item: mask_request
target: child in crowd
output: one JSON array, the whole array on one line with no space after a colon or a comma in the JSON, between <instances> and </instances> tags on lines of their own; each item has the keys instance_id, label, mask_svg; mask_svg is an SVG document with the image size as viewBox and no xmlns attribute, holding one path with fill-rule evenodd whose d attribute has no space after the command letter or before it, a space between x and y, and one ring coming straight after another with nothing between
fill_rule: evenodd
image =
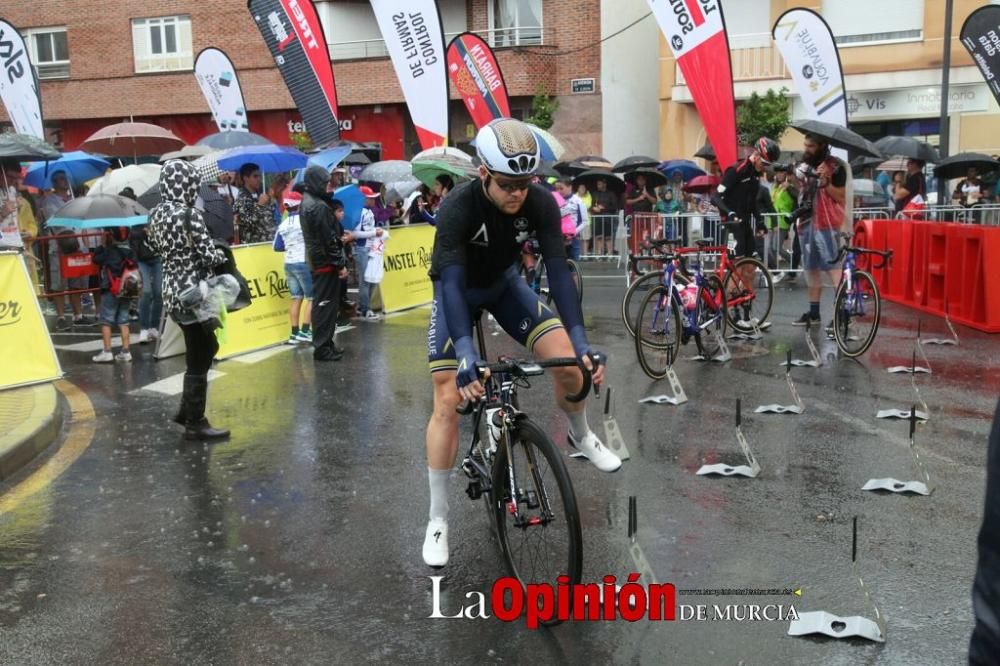
<instances>
[{"instance_id":1,"label":"child in crowd","mask_svg":"<svg viewBox=\"0 0 1000 666\"><path fill-rule=\"evenodd\" d=\"M286 215L278 228L274 241L274 249L285 253L284 267L291 300L289 314L291 331L287 344L305 343L312 344L312 333L310 329L313 294L312 277L305 260L305 244L301 228L299 211L303 196L296 192L287 192L282 199Z\"/></svg>"},{"instance_id":2,"label":"child in crowd","mask_svg":"<svg viewBox=\"0 0 1000 666\"><path fill-rule=\"evenodd\" d=\"M129 229L125 227L107 229L104 245L95 249L92 260L100 269L100 296L99 319L102 332L103 350L91 359L97 363L107 363L115 361L128 362L132 360L129 341L129 311L134 299L138 297L141 290L141 281L134 252L129 244ZM112 354L112 327L118 326L121 337L121 348L118 354Z\"/></svg>"}]
</instances>

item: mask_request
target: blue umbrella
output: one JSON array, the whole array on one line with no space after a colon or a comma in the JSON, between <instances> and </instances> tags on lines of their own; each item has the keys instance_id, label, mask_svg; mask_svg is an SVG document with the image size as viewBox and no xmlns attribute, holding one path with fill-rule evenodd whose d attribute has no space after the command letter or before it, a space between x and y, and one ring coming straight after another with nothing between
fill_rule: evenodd
<instances>
[{"instance_id":1,"label":"blue umbrella","mask_svg":"<svg viewBox=\"0 0 1000 666\"><path fill-rule=\"evenodd\" d=\"M49 189L53 187L51 179L54 173L62 171L68 175L70 186L79 185L103 175L110 166L108 161L83 151L73 151L64 154L60 159L44 162L30 162L24 181L26 185L40 189Z\"/></svg>"},{"instance_id":2,"label":"blue umbrella","mask_svg":"<svg viewBox=\"0 0 1000 666\"><path fill-rule=\"evenodd\" d=\"M682 175L682 180L686 182L691 179L698 176L706 175L705 171L697 166L693 161L681 159L664 161L658 168L663 174L667 176L668 180L672 180L674 171L679 170Z\"/></svg>"},{"instance_id":3,"label":"blue umbrella","mask_svg":"<svg viewBox=\"0 0 1000 666\"><path fill-rule=\"evenodd\" d=\"M323 150L308 157L308 164L317 164L330 171L339 164L349 155L354 151L351 146L338 146ZM304 168L296 173L293 184L299 184L303 181L304 175Z\"/></svg>"},{"instance_id":4,"label":"blue umbrella","mask_svg":"<svg viewBox=\"0 0 1000 666\"><path fill-rule=\"evenodd\" d=\"M348 185L337 189L331 197L338 200L344 205L345 215L341 223L345 230L352 230L356 228L360 222L361 213L364 206L365 198L361 193L357 185Z\"/></svg>"},{"instance_id":5,"label":"blue umbrella","mask_svg":"<svg viewBox=\"0 0 1000 666\"><path fill-rule=\"evenodd\" d=\"M229 171L239 170L245 163L253 163L259 165L262 171L268 173L274 173L285 172L304 167L308 160L307 156L300 151L290 147L267 145L247 146L230 150L218 158L217 162L221 169Z\"/></svg>"}]
</instances>

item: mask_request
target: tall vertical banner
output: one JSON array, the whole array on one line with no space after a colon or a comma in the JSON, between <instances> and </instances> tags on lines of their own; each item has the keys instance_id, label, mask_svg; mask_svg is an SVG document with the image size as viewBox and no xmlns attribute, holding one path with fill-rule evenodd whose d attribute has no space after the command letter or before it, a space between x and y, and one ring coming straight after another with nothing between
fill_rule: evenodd
<instances>
[{"instance_id":1,"label":"tall vertical banner","mask_svg":"<svg viewBox=\"0 0 1000 666\"><path fill-rule=\"evenodd\" d=\"M473 33L464 33L455 37L449 45L447 54L448 72L451 82L459 92L473 121L478 129L497 118L510 116L510 107L507 89L500 67L492 50L487 43Z\"/></svg>"},{"instance_id":2,"label":"tall vertical banner","mask_svg":"<svg viewBox=\"0 0 1000 666\"><path fill-rule=\"evenodd\" d=\"M3 352L3 371L0 375L0 389L49 381L61 377L62 372L29 275L25 257L21 253L9 252L0 252L0 348Z\"/></svg>"},{"instance_id":3,"label":"tall vertical banner","mask_svg":"<svg viewBox=\"0 0 1000 666\"><path fill-rule=\"evenodd\" d=\"M987 5L974 10L963 23L960 34L961 41L976 63L996 100L1000 103L1000 52L1000 5Z\"/></svg>"},{"instance_id":4,"label":"tall vertical banner","mask_svg":"<svg viewBox=\"0 0 1000 666\"><path fill-rule=\"evenodd\" d=\"M0 19L0 60L4 64L0 76L0 98L17 133L34 136L40 139L45 140L40 94L35 71L31 64L27 48L23 39L15 27Z\"/></svg>"},{"instance_id":5,"label":"tall vertical banner","mask_svg":"<svg viewBox=\"0 0 1000 666\"><path fill-rule=\"evenodd\" d=\"M371 0L372 7L405 97L410 114L423 149L446 145L448 140L448 94L443 27L435 0Z\"/></svg>"},{"instance_id":6,"label":"tall vertical banner","mask_svg":"<svg viewBox=\"0 0 1000 666\"><path fill-rule=\"evenodd\" d=\"M248 8L270 51L290 93L305 123L307 131L314 145L324 147L339 140L338 107L334 77L326 38L312 0L248 0Z\"/></svg>"},{"instance_id":7,"label":"tall vertical banner","mask_svg":"<svg viewBox=\"0 0 1000 666\"><path fill-rule=\"evenodd\" d=\"M250 131L244 98L235 68L229 57L222 51L216 48L206 48L200 52L196 58L194 72L200 87L220 131Z\"/></svg>"},{"instance_id":8,"label":"tall vertical banner","mask_svg":"<svg viewBox=\"0 0 1000 666\"><path fill-rule=\"evenodd\" d=\"M772 36L789 70L809 118L847 127L848 117L845 88L840 57L832 32L823 18L811 9L796 8L787 11L778 18L772 30ZM848 159L847 150L833 148L832 153L844 161Z\"/></svg>"},{"instance_id":9,"label":"tall vertical banner","mask_svg":"<svg viewBox=\"0 0 1000 666\"><path fill-rule=\"evenodd\" d=\"M720 166L724 170L737 161L736 123L732 73L727 34L720 0L647 0L682 72Z\"/></svg>"}]
</instances>

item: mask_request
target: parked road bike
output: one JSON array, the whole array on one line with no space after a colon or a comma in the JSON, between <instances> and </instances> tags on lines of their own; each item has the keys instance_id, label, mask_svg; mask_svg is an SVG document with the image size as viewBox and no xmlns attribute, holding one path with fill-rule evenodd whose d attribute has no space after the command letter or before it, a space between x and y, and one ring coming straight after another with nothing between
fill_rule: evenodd
<instances>
[{"instance_id":1,"label":"parked road bike","mask_svg":"<svg viewBox=\"0 0 1000 666\"><path fill-rule=\"evenodd\" d=\"M663 378L676 359L679 348L694 338L700 355L708 360L720 351L715 335L725 337L727 322L727 295L722 282L716 274L704 275L701 270L702 256L700 251L687 263L691 275L689 283L681 284L676 278L682 254L678 251L666 259L661 284L649 291L640 305L634 325L635 334L634 338L638 360L644 372L653 379ZM698 241L699 248L712 249L713 240Z\"/></svg>"},{"instance_id":2,"label":"parked road bike","mask_svg":"<svg viewBox=\"0 0 1000 666\"><path fill-rule=\"evenodd\" d=\"M485 382L486 397L475 403L468 402L458 408L459 413L474 416L473 435L462 468L469 480L467 495L474 500L483 499L491 525L495 528L503 555L510 573L523 584L546 583L556 586L559 576L567 576L570 586L580 582L583 549L581 526L574 490L562 454L542 428L535 424L518 406L517 390L530 388L529 378L543 374L547 367L579 367L583 375L583 386L577 395L566 398L573 403L585 399L592 387L591 374L574 358L553 359L537 361L502 358L498 362L479 364L480 377L488 367L491 374ZM481 316L476 316L474 326L481 357L486 358Z\"/></svg>"},{"instance_id":3,"label":"parked road bike","mask_svg":"<svg viewBox=\"0 0 1000 666\"><path fill-rule=\"evenodd\" d=\"M873 277L868 272L858 269L856 264L858 255L872 255L881 257L882 261L879 265L872 266L873 270L883 269L890 261L894 251L881 251L850 246L851 234L841 234L847 243L840 251L837 261L843 260L843 271L836 293L833 326L834 337L841 352L848 357L857 357L865 353L874 341L880 324L881 306L880 293Z\"/></svg>"},{"instance_id":4,"label":"parked road bike","mask_svg":"<svg viewBox=\"0 0 1000 666\"><path fill-rule=\"evenodd\" d=\"M546 282L544 287L542 286L545 275L545 264L536 242L527 241L522 252L522 258L519 272L534 292L545 298L548 305L552 305L553 299ZM566 258L567 263L573 282L576 287L579 301L582 305L583 297L583 277L577 262L572 259ZM533 279L529 279L530 267L530 260L526 260L526 255L533 257L535 270Z\"/></svg>"}]
</instances>

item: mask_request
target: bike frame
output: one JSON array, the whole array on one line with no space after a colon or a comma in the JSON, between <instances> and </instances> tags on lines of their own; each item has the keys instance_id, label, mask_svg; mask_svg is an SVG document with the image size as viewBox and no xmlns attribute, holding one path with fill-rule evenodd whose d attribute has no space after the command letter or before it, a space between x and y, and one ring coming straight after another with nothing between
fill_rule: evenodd
<instances>
[{"instance_id":1,"label":"bike frame","mask_svg":"<svg viewBox=\"0 0 1000 666\"><path fill-rule=\"evenodd\" d=\"M863 296L860 292L860 287L855 285L853 279L853 273L856 269L856 256L854 251L847 251L843 262L842 269L841 283L846 283L846 289L849 296L848 303L850 304L848 313L852 316L865 314Z\"/></svg>"},{"instance_id":2,"label":"bike frame","mask_svg":"<svg viewBox=\"0 0 1000 666\"><path fill-rule=\"evenodd\" d=\"M679 309L683 314L682 323L683 331L689 335L699 335L703 327L697 326L703 308L709 307L716 314L712 319L705 323L705 327L709 326L715 322L717 318L725 316L720 307L720 303L707 296L699 298L693 311L688 311L684 305L679 293L680 288L675 284L673 277L676 267L676 258L666 262L663 270L664 274L662 285L666 288L669 299L665 296L658 301L654 310L652 328L655 332L658 325L660 315L664 315L664 332L669 324L669 317L666 313L672 303L676 303ZM702 287L707 283L701 268L701 253L698 252L695 263L691 266L694 273L695 283L699 294L702 294Z\"/></svg>"}]
</instances>

